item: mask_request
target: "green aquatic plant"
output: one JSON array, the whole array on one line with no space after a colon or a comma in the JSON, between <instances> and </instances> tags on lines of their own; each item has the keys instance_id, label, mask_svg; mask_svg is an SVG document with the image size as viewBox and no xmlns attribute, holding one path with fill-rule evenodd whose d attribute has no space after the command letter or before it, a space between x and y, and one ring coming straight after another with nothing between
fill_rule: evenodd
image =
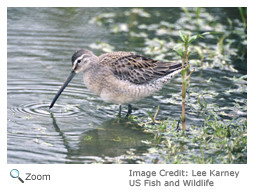
<instances>
[{"instance_id":1,"label":"green aquatic plant","mask_svg":"<svg viewBox=\"0 0 254 192\"><path fill-rule=\"evenodd\" d=\"M92 140L92 136L88 135L83 139L86 141Z\"/></svg>"},{"instance_id":2,"label":"green aquatic plant","mask_svg":"<svg viewBox=\"0 0 254 192\"><path fill-rule=\"evenodd\" d=\"M159 111L159 105L154 115L153 117L151 113L148 109L148 114L152 120L153 123L155 123L155 120L157 115Z\"/></svg>"},{"instance_id":3,"label":"green aquatic plant","mask_svg":"<svg viewBox=\"0 0 254 192\"><path fill-rule=\"evenodd\" d=\"M239 12L240 10L241 17L243 21L245 29L247 26L247 7L241 8L243 7L239 7Z\"/></svg>"},{"instance_id":4,"label":"green aquatic plant","mask_svg":"<svg viewBox=\"0 0 254 192\"><path fill-rule=\"evenodd\" d=\"M186 93L187 87L189 86L191 74L195 71L195 69L188 74L188 70L190 67L188 64L188 58L191 53L192 52L188 50L189 47L192 42L200 37L202 37L207 34L209 34L209 32L208 32L201 34L191 36L188 34L183 33L185 32L179 31L179 35L182 41L182 43L175 46L174 51L176 51L180 56L182 60L182 73L181 71L182 77L182 113L181 117L182 123L182 127L184 131L186 130L185 119L185 111ZM187 63L187 67L185 69L185 63Z\"/></svg>"},{"instance_id":5,"label":"green aquatic plant","mask_svg":"<svg viewBox=\"0 0 254 192\"><path fill-rule=\"evenodd\" d=\"M114 49L114 47L107 43L99 41L95 42L97 43L93 43L88 46L92 49L99 49L107 53L110 52L112 52Z\"/></svg>"}]
</instances>

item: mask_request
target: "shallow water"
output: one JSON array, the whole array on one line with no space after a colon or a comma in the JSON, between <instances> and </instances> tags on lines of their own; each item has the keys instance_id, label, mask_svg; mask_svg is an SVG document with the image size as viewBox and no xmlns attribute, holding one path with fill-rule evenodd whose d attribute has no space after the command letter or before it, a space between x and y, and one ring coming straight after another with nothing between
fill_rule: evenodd
<instances>
[{"instance_id":1,"label":"shallow water","mask_svg":"<svg viewBox=\"0 0 254 192\"><path fill-rule=\"evenodd\" d=\"M140 35L140 31L145 31L148 38L152 39L158 35L157 25L162 21L173 23L177 21L179 25L173 26L171 38L175 40L179 38L176 33L181 25L180 17L182 17L181 10L177 8L146 8L144 12L134 13L133 8L8 8L7 17L7 132L7 155L8 163L88 163L107 158L119 158L131 149L135 149L137 154L141 155L149 148L144 142L153 138L152 134L145 133L139 125L133 121L126 119L118 119L116 115L118 111L118 105L105 103L97 96L91 93L82 82L82 74L78 74L63 92L52 110L48 108L54 96L71 70L71 57L74 52L81 48L91 49L97 55L104 53L102 49L96 49L95 45L98 41L108 43L113 47L113 51L133 51L151 57L156 57L147 53L148 42L142 37L134 37ZM190 92L200 92L209 87L209 94L214 93L214 97L207 96L207 101L211 103L215 101L218 106L232 106L236 100L243 102L247 100L247 90L242 91L228 92L229 87L237 89L232 76L240 77L247 74L247 65L245 59L231 59L227 62L239 71L235 72L227 68L223 70L218 66L201 69L197 68L192 77ZM181 111L181 79L179 75L160 91L134 105L133 114L141 117L146 116L148 110L155 112L156 108L160 106L158 118L165 119L169 117L173 119L179 118ZM230 8L212 8L207 10L222 26L220 30L228 30L229 28L226 18L239 19ZM189 125L201 125L202 121L191 113L187 113L187 121ZM164 59L177 59L173 54L169 53ZM103 13L111 13L115 15L105 15L102 20L99 16ZM211 46L216 46L214 39L208 39ZM240 40L232 38L236 48ZM118 32L113 32L113 26L118 26ZM210 84L205 83L209 78L213 78ZM127 113L127 107L123 106L123 113ZM245 113L238 116L248 117ZM168 39L163 34L160 38ZM187 111L192 109L187 104ZM194 98L190 96L190 104ZM99 22L95 21L96 15Z\"/></svg>"}]
</instances>

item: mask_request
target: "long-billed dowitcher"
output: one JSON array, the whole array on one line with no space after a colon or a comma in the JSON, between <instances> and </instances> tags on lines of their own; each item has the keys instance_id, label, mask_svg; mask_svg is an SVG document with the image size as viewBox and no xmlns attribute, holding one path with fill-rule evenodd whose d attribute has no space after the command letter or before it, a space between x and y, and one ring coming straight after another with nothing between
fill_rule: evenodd
<instances>
[{"instance_id":1,"label":"long-billed dowitcher","mask_svg":"<svg viewBox=\"0 0 254 192\"><path fill-rule=\"evenodd\" d=\"M90 51L85 49L82 49L75 52L72 57L72 68L71 72L54 98L49 108L53 108L54 104L62 92L75 75L79 72L83 72L83 79L85 84L89 90L98 95L106 102L119 104L119 117L121 113L121 104L128 104L128 115L130 114L132 109L130 104L138 101L150 95L160 89L173 77L182 70L182 63L172 63L154 60L134 53L126 52L119 52L105 53L98 57Z\"/></svg>"}]
</instances>

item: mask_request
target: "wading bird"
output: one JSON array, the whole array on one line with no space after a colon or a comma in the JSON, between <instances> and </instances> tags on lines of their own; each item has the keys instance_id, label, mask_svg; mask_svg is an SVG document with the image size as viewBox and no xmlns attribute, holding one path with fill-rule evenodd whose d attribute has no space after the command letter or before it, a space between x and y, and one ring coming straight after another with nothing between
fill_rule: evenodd
<instances>
[{"instance_id":1,"label":"wading bird","mask_svg":"<svg viewBox=\"0 0 254 192\"><path fill-rule=\"evenodd\" d=\"M55 96L49 108L51 109L62 92L75 75L80 72L83 72L83 79L86 86L89 90L98 95L106 102L119 104L119 117L121 114L121 105L128 104L128 111L127 115L131 114L132 109L131 104L140 100L152 94L162 88L164 84L168 83L170 79L180 72L182 69L182 63L173 63L154 60L135 53L127 52L119 52L105 53L98 57L92 52L86 49L82 49L75 52L72 57L72 70L60 89Z\"/></svg>"}]
</instances>

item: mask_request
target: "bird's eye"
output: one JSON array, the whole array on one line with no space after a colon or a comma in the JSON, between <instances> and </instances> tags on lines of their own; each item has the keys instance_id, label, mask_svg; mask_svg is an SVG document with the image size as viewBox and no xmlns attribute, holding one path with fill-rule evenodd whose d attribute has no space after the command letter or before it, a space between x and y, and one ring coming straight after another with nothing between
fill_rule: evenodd
<instances>
[{"instance_id":1,"label":"bird's eye","mask_svg":"<svg viewBox=\"0 0 254 192\"><path fill-rule=\"evenodd\" d=\"M80 63L81 61L82 60L78 60L77 63Z\"/></svg>"}]
</instances>

